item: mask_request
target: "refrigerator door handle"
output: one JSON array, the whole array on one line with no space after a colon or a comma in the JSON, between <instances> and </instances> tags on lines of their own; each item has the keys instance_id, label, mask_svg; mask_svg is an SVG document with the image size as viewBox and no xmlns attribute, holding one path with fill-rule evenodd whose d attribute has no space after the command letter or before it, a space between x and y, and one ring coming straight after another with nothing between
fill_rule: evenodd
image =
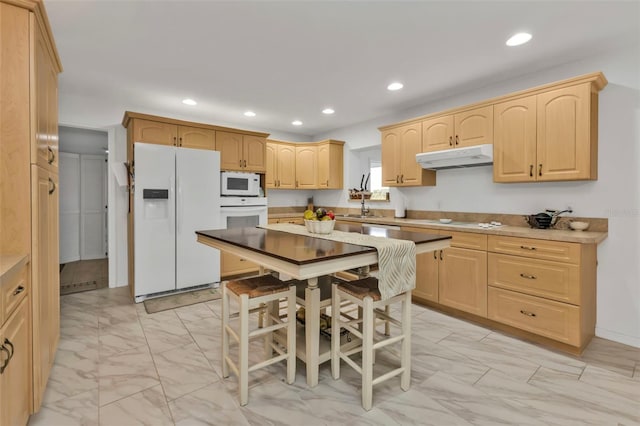
<instances>
[{"instance_id":1,"label":"refrigerator door handle","mask_svg":"<svg viewBox=\"0 0 640 426\"><path fill-rule=\"evenodd\" d=\"M177 190L176 209L176 232L179 233L181 232L183 217L184 219L184 205L182 189L179 179L176 185Z\"/></svg>"},{"instance_id":2,"label":"refrigerator door handle","mask_svg":"<svg viewBox=\"0 0 640 426\"><path fill-rule=\"evenodd\" d=\"M171 233L175 233L176 214L175 191L175 177L169 177L169 191L170 195L169 206L169 229Z\"/></svg>"}]
</instances>

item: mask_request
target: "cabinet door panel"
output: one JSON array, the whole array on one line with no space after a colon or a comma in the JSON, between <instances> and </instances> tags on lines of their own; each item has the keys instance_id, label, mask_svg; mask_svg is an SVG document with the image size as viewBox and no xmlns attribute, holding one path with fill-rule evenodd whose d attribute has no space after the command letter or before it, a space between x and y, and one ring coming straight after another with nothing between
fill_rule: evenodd
<instances>
[{"instance_id":1,"label":"cabinet door panel","mask_svg":"<svg viewBox=\"0 0 640 426\"><path fill-rule=\"evenodd\" d=\"M416 287L413 291L414 296L434 302L438 303L438 281L439 277L438 270L439 264L438 257L439 251L435 251L431 253L424 253L416 255Z\"/></svg>"},{"instance_id":2,"label":"cabinet door panel","mask_svg":"<svg viewBox=\"0 0 640 426\"><path fill-rule=\"evenodd\" d=\"M178 126L178 146L186 148L200 149L215 150L215 132L214 130L191 127L183 126Z\"/></svg>"},{"instance_id":3,"label":"cabinet door panel","mask_svg":"<svg viewBox=\"0 0 640 426\"><path fill-rule=\"evenodd\" d=\"M494 163L493 168L494 182L527 182L536 180L536 96L528 97L494 105Z\"/></svg>"},{"instance_id":4,"label":"cabinet door panel","mask_svg":"<svg viewBox=\"0 0 640 426\"><path fill-rule=\"evenodd\" d=\"M399 144L400 142L398 129L393 129L382 132L381 154L382 174L382 182L383 186L399 186Z\"/></svg>"},{"instance_id":5,"label":"cabinet door panel","mask_svg":"<svg viewBox=\"0 0 640 426\"><path fill-rule=\"evenodd\" d=\"M49 127L47 110L49 106L47 86L50 80L49 75L49 61L47 48L45 39L38 25L36 25L35 52L35 128L34 146L32 148L32 158L31 163L36 164L44 168L48 168L52 156L49 150Z\"/></svg>"},{"instance_id":6,"label":"cabinet door panel","mask_svg":"<svg viewBox=\"0 0 640 426\"><path fill-rule=\"evenodd\" d=\"M317 186L317 146L295 146L296 158L296 188L301 189L315 189Z\"/></svg>"},{"instance_id":7,"label":"cabinet door panel","mask_svg":"<svg viewBox=\"0 0 640 426\"><path fill-rule=\"evenodd\" d=\"M57 174L59 163L58 157L59 151L58 122L58 75L49 58L47 69L47 79L48 79L46 87L47 95L47 122L48 148L50 157L49 162L49 169Z\"/></svg>"},{"instance_id":8,"label":"cabinet door panel","mask_svg":"<svg viewBox=\"0 0 640 426\"><path fill-rule=\"evenodd\" d=\"M171 146L175 146L177 143L177 137L178 131L176 125L140 119L134 119L133 124L132 143L141 142L164 145Z\"/></svg>"},{"instance_id":9,"label":"cabinet door panel","mask_svg":"<svg viewBox=\"0 0 640 426\"><path fill-rule=\"evenodd\" d=\"M443 251L444 257L440 264L439 297L439 303L448 306L483 317L487 316L487 252L457 248L449 248Z\"/></svg>"},{"instance_id":10,"label":"cabinet door panel","mask_svg":"<svg viewBox=\"0 0 640 426\"><path fill-rule=\"evenodd\" d=\"M220 151L221 163L221 170L242 171L242 151L243 147L242 142L242 135L235 133L216 131L216 150Z\"/></svg>"},{"instance_id":11,"label":"cabinet door panel","mask_svg":"<svg viewBox=\"0 0 640 426\"><path fill-rule=\"evenodd\" d=\"M244 170L252 172L260 172L264 173L266 170L266 139L267 138L249 135L243 135L243 166Z\"/></svg>"},{"instance_id":12,"label":"cabinet door panel","mask_svg":"<svg viewBox=\"0 0 640 426\"><path fill-rule=\"evenodd\" d=\"M49 309L50 315L48 319L49 343L49 352L51 356L49 368L52 368L60 336L60 284L59 280L60 276L59 271L59 204L58 175L50 172L49 176L52 184L52 188L49 192L48 205L47 209L49 236L50 237L48 251L48 274L49 298L46 302L50 304Z\"/></svg>"},{"instance_id":13,"label":"cabinet door panel","mask_svg":"<svg viewBox=\"0 0 640 426\"><path fill-rule=\"evenodd\" d=\"M259 268L257 264L254 263L235 255L224 252L221 252L221 276L227 276L258 271Z\"/></svg>"},{"instance_id":14,"label":"cabinet door panel","mask_svg":"<svg viewBox=\"0 0 640 426\"><path fill-rule=\"evenodd\" d=\"M591 142L590 137L590 83L551 91L538 95L537 104L537 141L538 181L588 179L590 175Z\"/></svg>"},{"instance_id":15,"label":"cabinet door panel","mask_svg":"<svg viewBox=\"0 0 640 426\"><path fill-rule=\"evenodd\" d=\"M277 170L277 156L278 144L269 142L266 144L265 159L266 164L265 183L266 189L277 188L277 183L278 177Z\"/></svg>"},{"instance_id":16,"label":"cabinet door panel","mask_svg":"<svg viewBox=\"0 0 640 426\"><path fill-rule=\"evenodd\" d=\"M279 145L277 153L278 187L280 189L295 189L296 177L296 154L295 147L291 145Z\"/></svg>"},{"instance_id":17,"label":"cabinet door panel","mask_svg":"<svg viewBox=\"0 0 640 426\"><path fill-rule=\"evenodd\" d=\"M454 148L454 120L452 115L439 117L423 121L422 124L422 152L428 152Z\"/></svg>"},{"instance_id":18,"label":"cabinet door panel","mask_svg":"<svg viewBox=\"0 0 640 426\"><path fill-rule=\"evenodd\" d=\"M455 137L454 146L455 148L485 144L493 144L493 105L489 106L480 108L455 114L454 119Z\"/></svg>"},{"instance_id":19,"label":"cabinet door panel","mask_svg":"<svg viewBox=\"0 0 640 426\"><path fill-rule=\"evenodd\" d=\"M399 129L400 135L400 182L401 186L413 186L421 184L422 168L416 161L416 155L421 152L422 146L422 123L417 123L405 126Z\"/></svg>"}]
</instances>

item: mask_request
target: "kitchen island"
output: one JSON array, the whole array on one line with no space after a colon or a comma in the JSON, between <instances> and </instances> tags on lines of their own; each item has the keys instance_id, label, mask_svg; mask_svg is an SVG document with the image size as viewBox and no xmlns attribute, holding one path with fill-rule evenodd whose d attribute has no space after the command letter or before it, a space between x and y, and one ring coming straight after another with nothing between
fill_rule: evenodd
<instances>
[{"instance_id":1,"label":"kitchen island","mask_svg":"<svg viewBox=\"0 0 640 426\"><path fill-rule=\"evenodd\" d=\"M305 330L305 347L303 360L306 364L308 386L315 386L318 382L318 370L321 356L319 344L320 334L319 322L320 308L320 290L318 286L318 277L378 263L378 255L375 248L333 241L311 236L300 235L263 228L237 228L225 230L196 231L199 242L222 251L240 256L271 270L288 275L295 279L308 281L305 296L307 323ZM416 245L416 253L421 254L450 247L450 236L396 230L350 224L336 224L335 229L340 231L360 233L379 237L413 241Z\"/></svg>"}]
</instances>

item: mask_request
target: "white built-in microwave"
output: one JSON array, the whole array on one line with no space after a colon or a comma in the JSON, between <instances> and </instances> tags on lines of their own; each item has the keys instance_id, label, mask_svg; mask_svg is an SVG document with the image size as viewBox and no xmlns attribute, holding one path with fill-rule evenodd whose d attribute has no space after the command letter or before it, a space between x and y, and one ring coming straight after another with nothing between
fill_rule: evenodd
<instances>
[{"instance_id":1,"label":"white built-in microwave","mask_svg":"<svg viewBox=\"0 0 640 426\"><path fill-rule=\"evenodd\" d=\"M260 175L255 173L225 171L221 173L221 196L245 196L249 197L261 195Z\"/></svg>"}]
</instances>

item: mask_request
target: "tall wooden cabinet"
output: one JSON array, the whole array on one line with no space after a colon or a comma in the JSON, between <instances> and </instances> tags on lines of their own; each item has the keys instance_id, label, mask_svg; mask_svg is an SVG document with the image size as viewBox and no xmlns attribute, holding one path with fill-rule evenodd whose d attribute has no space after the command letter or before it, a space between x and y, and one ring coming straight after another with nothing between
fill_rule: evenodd
<instances>
[{"instance_id":1,"label":"tall wooden cabinet","mask_svg":"<svg viewBox=\"0 0 640 426\"><path fill-rule=\"evenodd\" d=\"M3 333L15 335L22 356L11 360L21 372L19 384L14 374L8 379L3 377L3 399L10 398L12 408L7 411L3 408L0 421L3 425L25 423L23 397L27 393L28 413L39 410L60 335L59 287L58 174L58 95L57 76L62 69L42 2L38 0L0 1L0 90L2 101L0 105L0 228L0 256L21 255L30 259L27 273L30 289L13 315L14 321ZM4 393L6 380L10 381L10 396ZM30 372L25 383L24 367Z\"/></svg>"}]
</instances>

